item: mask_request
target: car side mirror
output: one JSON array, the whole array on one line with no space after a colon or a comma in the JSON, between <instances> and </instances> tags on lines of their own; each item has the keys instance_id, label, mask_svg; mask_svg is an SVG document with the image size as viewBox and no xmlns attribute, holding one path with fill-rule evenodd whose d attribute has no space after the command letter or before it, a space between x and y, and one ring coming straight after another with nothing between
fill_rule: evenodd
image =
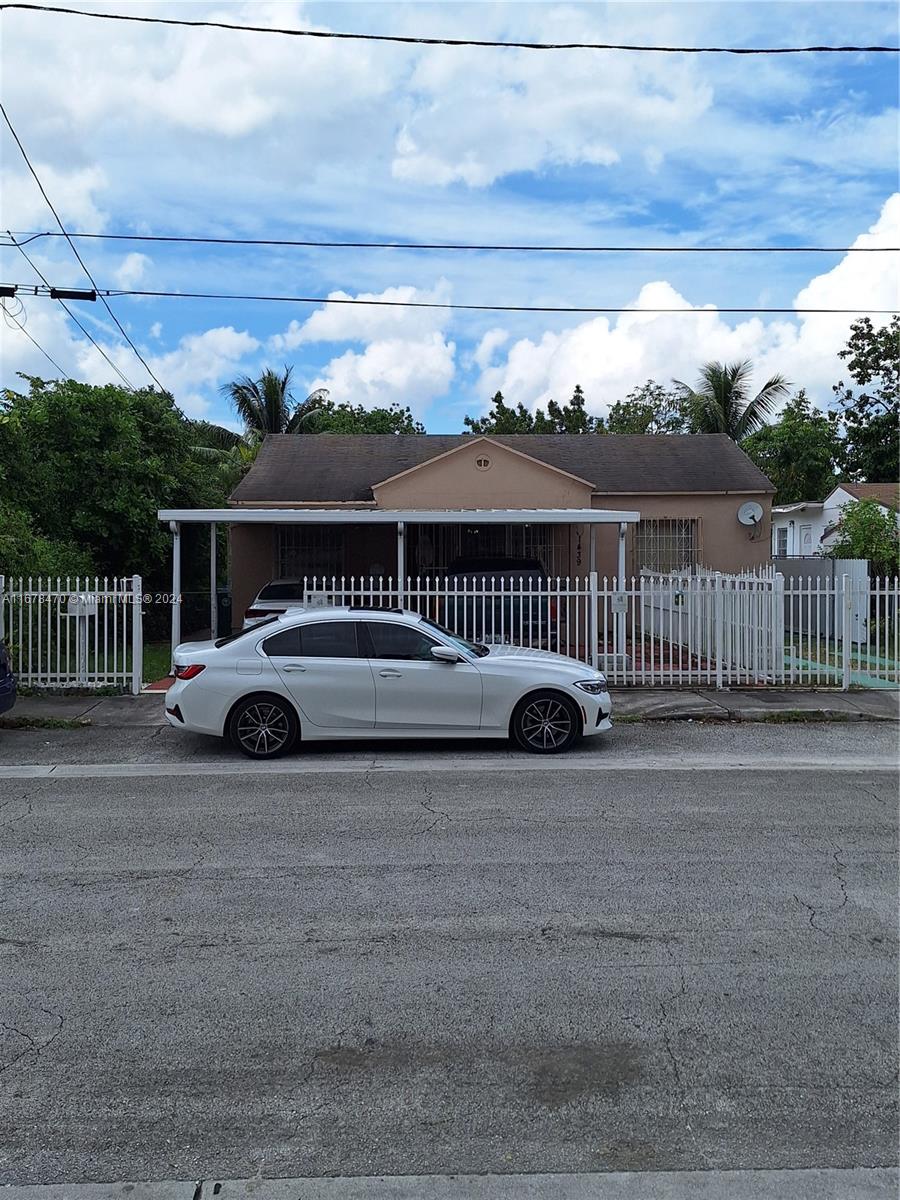
<instances>
[{"instance_id":1,"label":"car side mirror","mask_svg":"<svg viewBox=\"0 0 900 1200\"><path fill-rule=\"evenodd\" d=\"M431 648L431 654L434 659L442 663L453 664L459 662L461 657L458 651L450 647L440 645L436 645Z\"/></svg>"}]
</instances>

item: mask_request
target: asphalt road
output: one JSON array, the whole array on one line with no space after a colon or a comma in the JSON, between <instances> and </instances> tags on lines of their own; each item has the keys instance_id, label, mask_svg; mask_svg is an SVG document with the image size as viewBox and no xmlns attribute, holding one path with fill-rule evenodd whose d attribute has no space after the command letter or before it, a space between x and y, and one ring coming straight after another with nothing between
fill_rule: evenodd
<instances>
[{"instance_id":1,"label":"asphalt road","mask_svg":"<svg viewBox=\"0 0 900 1200\"><path fill-rule=\"evenodd\" d=\"M885 1166L896 1163L897 779L883 768L897 741L894 729L855 727L623 728L603 746L545 771L500 749L477 770L456 770L453 755L412 749L367 770L367 751L330 750L304 760L302 773L0 778L0 1183L219 1177ZM3 734L0 763L164 761L165 734ZM640 739L634 769L598 770L597 754L618 756ZM854 754L864 765L809 769L816 746L823 760ZM229 754L208 742L188 753L186 759ZM681 754L677 773L653 765L658 756Z\"/></svg>"}]
</instances>

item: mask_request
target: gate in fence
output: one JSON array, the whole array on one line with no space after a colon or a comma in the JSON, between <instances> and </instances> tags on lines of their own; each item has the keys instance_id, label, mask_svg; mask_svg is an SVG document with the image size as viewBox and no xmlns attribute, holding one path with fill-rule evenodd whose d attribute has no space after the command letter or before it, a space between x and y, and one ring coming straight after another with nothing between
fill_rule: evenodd
<instances>
[{"instance_id":1,"label":"gate in fence","mask_svg":"<svg viewBox=\"0 0 900 1200\"><path fill-rule=\"evenodd\" d=\"M139 693L142 681L143 653L141 605L142 584L140 575L121 579L75 577L10 579L0 575L0 636L7 642L14 671L20 684L51 688L90 688L113 686Z\"/></svg>"}]
</instances>

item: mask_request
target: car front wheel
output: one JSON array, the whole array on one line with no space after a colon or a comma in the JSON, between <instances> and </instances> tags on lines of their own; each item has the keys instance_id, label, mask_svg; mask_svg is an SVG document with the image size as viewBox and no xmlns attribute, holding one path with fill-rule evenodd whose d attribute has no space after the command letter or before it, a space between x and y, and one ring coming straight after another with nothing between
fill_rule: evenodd
<instances>
[{"instance_id":1,"label":"car front wheel","mask_svg":"<svg viewBox=\"0 0 900 1200\"><path fill-rule=\"evenodd\" d=\"M543 692L530 695L521 702L514 713L511 725L511 732L515 741L522 749L534 753L546 754L559 753L570 748L581 734L581 720L578 708L574 701L556 692Z\"/></svg>"},{"instance_id":2,"label":"car front wheel","mask_svg":"<svg viewBox=\"0 0 900 1200\"><path fill-rule=\"evenodd\" d=\"M296 742L299 729L296 716L287 702L275 696L255 696L240 702L234 710L229 723L229 736L233 745L248 757L255 759L273 758L288 752Z\"/></svg>"}]
</instances>

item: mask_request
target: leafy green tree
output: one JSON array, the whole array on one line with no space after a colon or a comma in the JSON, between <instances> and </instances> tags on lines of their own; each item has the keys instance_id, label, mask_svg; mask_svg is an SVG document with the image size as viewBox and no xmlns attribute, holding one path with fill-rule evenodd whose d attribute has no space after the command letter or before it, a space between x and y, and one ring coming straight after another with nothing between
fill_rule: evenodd
<instances>
[{"instance_id":1,"label":"leafy green tree","mask_svg":"<svg viewBox=\"0 0 900 1200\"><path fill-rule=\"evenodd\" d=\"M465 430L474 434L547 434L558 433L591 434L604 432L603 420L588 413L586 409L586 399L580 386L576 386L570 401L562 405L551 399L548 403L546 412L539 408L532 413L520 401L514 408L507 405L501 392L497 392L491 400L491 410L481 418L464 417Z\"/></svg>"},{"instance_id":2,"label":"leafy green tree","mask_svg":"<svg viewBox=\"0 0 900 1200\"><path fill-rule=\"evenodd\" d=\"M753 397L748 393L753 364L748 359L734 364L708 363L701 368L698 385L694 388L678 380L673 381L681 391L690 414L691 433L723 433L738 442L764 424L778 399L786 394L790 385L781 375L774 375Z\"/></svg>"},{"instance_id":3,"label":"leafy green tree","mask_svg":"<svg viewBox=\"0 0 900 1200\"><path fill-rule=\"evenodd\" d=\"M812 405L802 388L786 404L778 420L757 430L742 441L741 447L776 486L775 503L783 504L806 500L822 501L835 484L843 447L835 414L825 415Z\"/></svg>"},{"instance_id":4,"label":"leafy green tree","mask_svg":"<svg viewBox=\"0 0 900 1200\"><path fill-rule=\"evenodd\" d=\"M689 431L689 414L682 393L678 390L668 389L651 379L611 406L607 420L607 432L614 434L682 434Z\"/></svg>"},{"instance_id":5,"label":"leafy green tree","mask_svg":"<svg viewBox=\"0 0 900 1200\"><path fill-rule=\"evenodd\" d=\"M71 380L47 382L30 376L28 393L5 392L0 405L3 418L0 422L0 501L27 514L34 536L68 547L72 553L86 556L100 575L141 574L149 586L164 586L170 576L171 536L157 518L159 507L214 507L223 504L226 495L214 470L196 458L192 425L176 407L171 396L151 388L132 392L114 385L92 386ZM191 555L185 555L185 588L190 586Z\"/></svg>"},{"instance_id":6,"label":"leafy green tree","mask_svg":"<svg viewBox=\"0 0 900 1200\"><path fill-rule=\"evenodd\" d=\"M329 399L324 399L303 428L303 432L334 434L425 434L425 426L415 419L409 407L392 404L388 407L377 407L370 409L344 402L336 403Z\"/></svg>"},{"instance_id":7,"label":"leafy green tree","mask_svg":"<svg viewBox=\"0 0 900 1200\"><path fill-rule=\"evenodd\" d=\"M65 542L41 536L35 532L32 518L25 510L13 506L4 500L0 500L0 573L10 578L21 576L77 577L95 575L94 565L86 552Z\"/></svg>"},{"instance_id":8,"label":"leafy green tree","mask_svg":"<svg viewBox=\"0 0 900 1200\"><path fill-rule=\"evenodd\" d=\"M833 387L846 433L844 469L851 477L872 482L891 482L900 478L900 316L894 314L889 324L875 329L867 316L851 324L851 335L845 348L838 356L846 360L848 370L859 391L841 381Z\"/></svg>"},{"instance_id":9,"label":"leafy green tree","mask_svg":"<svg viewBox=\"0 0 900 1200\"><path fill-rule=\"evenodd\" d=\"M327 389L318 389L301 401L296 401L291 390L293 368L286 366L281 373L267 368L257 381L244 375L220 389L229 399L248 432L263 436L269 433L296 433L304 431L327 395Z\"/></svg>"},{"instance_id":10,"label":"leafy green tree","mask_svg":"<svg viewBox=\"0 0 900 1200\"><path fill-rule=\"evenodd\" d=\"M876 501L868 499L854 502L844 507L836 537L825 553L830 558L860 558L869 560L871 573L878 575L896 575L900 566L900 541L898 537L897 514L894 510L883 511Z\"/></svg>"}]
</instances>

